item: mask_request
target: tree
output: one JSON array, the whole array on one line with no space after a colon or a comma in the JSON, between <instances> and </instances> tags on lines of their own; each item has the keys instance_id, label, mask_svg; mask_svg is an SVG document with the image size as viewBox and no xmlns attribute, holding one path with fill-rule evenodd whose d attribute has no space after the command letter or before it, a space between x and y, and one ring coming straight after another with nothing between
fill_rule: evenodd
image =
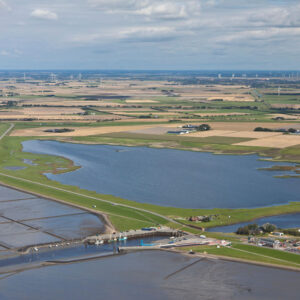
<instances>
[{"instance_id":1,"label":"tree","mask_svg":"<svg viewBox=\"0 0 300 300\"><path fill-rule=\"evenodd\" d=\"M257 224L250 224L245 226L244 226L237 229L236 233L238 234L245 235L250 235L248 234L255 235L260 233L260 232L259 228Z\"/></svg>"},{"instance_id":2,"label":"tree","mask_svg":"<svg viewBox=\"0 0 300 300\"><path fill-rule=\"evenodd\" d=\"M198 126L197 130L200 131L207 131L211 129L210 125L206 124L202 124Z\"/></svg>"},{"instance_id":3,"label":"tree","mask_svg":"<svg viewBox=\"0 0 300 300\"><path fill-rule=\"evenodd\" d=\"M261 228L264 232L268 233L272 232L276 230L277 226L269 223L265 223L267 224L262 225Z\"/></svg>"}]
</instances>

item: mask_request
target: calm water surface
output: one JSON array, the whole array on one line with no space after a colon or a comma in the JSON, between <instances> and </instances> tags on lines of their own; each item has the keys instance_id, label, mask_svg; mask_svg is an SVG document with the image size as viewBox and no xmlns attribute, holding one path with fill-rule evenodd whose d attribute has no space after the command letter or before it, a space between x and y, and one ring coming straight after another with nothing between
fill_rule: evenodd
<instances>
[{"instance_id":1,"label":"calm water surface","mask_svg":"<svg viewBox=\"0 0 300 300\"><path fill-rule=\"evenodd\" d=\"M148 300L173 299L212 299L216 300L221 299L266 300L299 299L299 272L295 272L237 263L203 259L197 262L198 258L190 258L177 254L157 251L151 252L146 251L79 263L59 265L37 269L15 274L9 277L0 277L0 299L5 300L68 299L76 300L89 299L121 299L125 300L140 299Z\"/></svg>"},{"instance_id":2,"label":"calm water surface","mask_svg":"<svg viewBox=\"0 0 300 300\"><path fill-rule=\"evenodd\" d=\"M257 169L273 166L274 162L259 161L256 155L245 156L217 155L206 153L165 149L155 149L143 147L130 147L99 145L88 145L34 140L23 142L23 151L28 152L63 156L72 160L82 168L73 172L55 175L47 174L48 178L69 185L76 185L82 188L96 191L103 194L110 194L135 201L160 205L188 208L236 208L259 207L287 203L291 201L300 201L300 182L299 178L279 179L272 176L281 175L285 172L261 171ZM276 163L276 165L290 165L287 163Z\"/></svg>"},{"instance_id":3,"label":"calm water surface","mask_svg":"<svg viewBox=\"0 0 300 300\"><path fill-rule=\"evenodd\" d=\"M80 239L90 235L103 232L104 228L104 224L101 219L97 216L80 209L26 193L20 192L16 190L6 187L0 185L0 245L10 248L15 248L38 244L54 242L65 240Z\"/></svg>"}]
</instances>

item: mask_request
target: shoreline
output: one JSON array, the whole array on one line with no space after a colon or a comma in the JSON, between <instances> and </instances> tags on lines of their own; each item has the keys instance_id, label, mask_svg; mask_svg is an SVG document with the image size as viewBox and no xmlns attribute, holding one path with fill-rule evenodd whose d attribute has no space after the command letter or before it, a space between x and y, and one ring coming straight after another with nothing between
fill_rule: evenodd
<instances>
[{"instance_id":1,"label":"shoreline","mask_svg":"<svg viewBox=\"0 0 300 300\"><path fill-rule=\"evenodd\" d=\"M161 251L178 254L190 258L200 258L217 261L226 261L233 262L250 265L289 271L292 272L300 272L300 268L289 266L280 265L249 260L245 259L230 257L219 255L206 254L200 253L190 254L185 251L174 249L146 249L142 250L136 250L130 253L143 252L148 252ZM0 275L2 275L14 273L18 273L34 269L39 269L39 268L55 266L62 265L68 265L96 260L109 258L121 255L125 257L128 253L109 253L105 254L93 255L89 257L79 257L68 260L47 261L43 262L39 265L34 265L26 267L22 267L18 269L11 271L6 271L2 272L0 267Z\"/></svg>"},{"instance_id":2,"label":"shoreline","mask_svg":"<svg viewBox=\"0 0 300 300\"><path fill-rule=\"evenodd\" d=\"M91 209L87 207L76 204L66 201L52 197L48 196L35 192L29 191L31 190L22 189L18 187L11 185L7 184L0 180L0 186L2 186L10 188L18 191L23 192L36 196L47 199L47 200L56 202L69 206L83 210L97 216L103 223L105 229L103 233L111 233L115 231L117 231L116 230L113 225L109 219L108 215L98 210Z\"/></svg>"},{"instance_id":3,"label":"shoreline","mask_svg":"<svg viewBox=\"0 0 300 300\"><path fill-rule=\"evenodd\" d=\"M168 251L181 254L190 257L198 257L224 260L225 261L229 261L243 263L251 265L254 265L268 267L278 269L282 269L291 271L300 272L300 268L288 266L274 264L261 262L249 260L238 258L230 257L219 255L206 254L200 253L190 254L187 252L182 251L178 250L168 249L170 250L166 250L160 249L163 251Z\"/></svg>"},{"instance_id":4,"label":"shoreline","mask_svg":"<svg viewBox=\"0 0 300 300\"><path fill-rule=\"evenodd\" d=\"M107 214L98 210L92 209L88 207L79 205L72 202L67 201L32 191L32 190L20 188L14 185L8 184L0 180L0 184L7 187L41 197L67 205L82 209L89 212L97 215L103 222L106 227L108 233L116 231L116 228L114 227ZM172 219L175 223L201 231L210 232L205 229L214 228L235 225L240 223L251 222L263 218L291 214L300 213L300 207L299 210L296 210L288 212L284 212L269 214L265 214L258 217L253 218L247 221L243 220L228 224L222 224L214 226L210 226L201 228L193 224L186 224L179 221L181 220ZM276 207L281 208L293 204L293 203L300 204L299 201L291 201L285 204L266 206L261 207L247 208L236 208L230 209L233 213L235 209L236 210L246 210L250 211L256 209L260 209ZM126 199L121 200L133 202L139 205L145 204L147 205L149 203L141 203L134 201ZM188 210L188 208L167 207L163 206L163 208L178 209ZM229 208L211 208L209 209L203 209L206 210L211 211L215 209L225 210ZM148 211L156 215L156 211L152 211L151 209ZM134 207L131 208L139 210L144 208ZM113 202L117 205L124 206L118 202ZM14 177L14 176L7 174L4 176L10 177ZM89 195L81 195L89 198ZM198 208L194 210L200 210L203 208ZM51 180L46 177L48 181L52 182ZM44 184L37 182L35 183L39 184L44 185ZM54 186L54 187L50 187L54 189L58 189ZM23 180L23 178L18 178L19 180ZM112 195L108 195L108 196L116 197ZM159 208L160 206L154 205ZM101 197L100 193L98 197ZM72 192L67 190L66 190L68 192Z\"/></svg>"},{"instance_id":5,"label":"shoreline","mask_svg":"<svg viewBox=\"0 0 300 300\"><path fill-rule=\"evenodd\" d=\"M102 142L80 141L72 140L72 137L66 137L68 138L62 137L35 137L31 137L35 140L45 141L49 140L50 141L55 141L63 143L79 144L86 145L109 145L113 146L134 147L143 147L155 149L164 149L184 151L210 153L214 155L230 155L239 156L256 155L261 158L258 160L267 160L273 162L282 162L298 164L300 163L300 161L284 160L276 159L276 157L270 157L269 155L254 151L247 152L241 153L228 152L224 152L221 150L209 150L197 148L184 148L173 146L169 146L171 147L165 146L152 144L146 145L148 144L142 145L129 145L124 143L112 142ZM101 136L94 136L96 137L102 137ZM107 138L105 135L103 138Z\"/></svg>"},{"instance_id":6,"label":"shoreline","mask_svg":"<svg viewBox=\"0 0 300 300\"><path fill-rule=\"evenodd\" d=\"M159 250L172 252L176 253L190 257L195 257L195 256L199 257L215 259L220 259L226 261L230 261L243 263L261 266L287 270L300 272L300 268L294 267L261 262L244 259L237 258L218 255L206 254L196 253L192 255L184 251L176 249L157 249ZM65 201L56 199L50 197L46 197L38 193L28 192L32 195L41 196L51 201L55 201L60 203L79 208L97 215L102 218L106 218L105 220L109 220L106 214L102 214L92 209L85 208L75 204L71 204ZM106 257L106 255L97 255L93 257L80 258L80 257L69 260L65 262L64 261L60 262L61 261L53 262L46 262L42 263L39 267L43 267L44 266L62 264L60 263L68 264L97 259ZM27 192L28 191L18 188L16 188L8 184L4 184L0 182L1 185L23 192ZM24 251L19 253L14 252L20 254L28 253L34 246L29 246ZM43 248L47 247L50 244L34 245ZM19 272L24 271L33 268L29 267L30 268L26 268L16 271ZM79 240L74 243L82 243L82 240ZM143 251L152 251L151 250L146 249ZM140 251L139 249L135 251ZM33 266L34 268L38 266Z\"/></svg>"}]
</instances>

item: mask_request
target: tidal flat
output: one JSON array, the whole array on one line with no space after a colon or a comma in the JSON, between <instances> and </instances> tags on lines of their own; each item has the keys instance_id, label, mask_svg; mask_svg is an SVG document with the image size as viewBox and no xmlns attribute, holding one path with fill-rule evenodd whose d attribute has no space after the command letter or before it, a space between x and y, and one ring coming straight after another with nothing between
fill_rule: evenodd
<instances>
[{"instance_id":1,"label":"tidal flat","mask_svg":"<svg viewBox=\"0 0 300 300\"><path fill-rule=\"evenodd\" d=\"M280 300L287 297L292 300L299 298L299 272L296 272L220 260L186 256L180 254L158 251L146 251L72 264L63 264L21 272L0 277L0 298L4 300L21 299L28 299L32 300L41 299L72 299L77 300L93 298L110 299L162 299L238 299L250 300L271 299Z\"/></svg>"}]
</instances>

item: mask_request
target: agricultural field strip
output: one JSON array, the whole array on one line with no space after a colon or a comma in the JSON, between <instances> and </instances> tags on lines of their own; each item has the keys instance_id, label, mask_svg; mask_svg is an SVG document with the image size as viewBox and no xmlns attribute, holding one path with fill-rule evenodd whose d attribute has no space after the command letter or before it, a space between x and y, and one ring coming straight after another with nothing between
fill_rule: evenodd
<instances>
[{"instance_id":1,"label":"agricultural field strip","mask_svg":"<svg viewBox=\"0 0 300 300\"><path fill-rule=\"evenodd\" d=\"M242 146L254 146L263 147L284 148L297 145L299 145L300 143L300 135L283 135L279 136L272 136L263 138L259 138L254 140L236 143L233 145Z\"/></svg>"}]
</instances>

